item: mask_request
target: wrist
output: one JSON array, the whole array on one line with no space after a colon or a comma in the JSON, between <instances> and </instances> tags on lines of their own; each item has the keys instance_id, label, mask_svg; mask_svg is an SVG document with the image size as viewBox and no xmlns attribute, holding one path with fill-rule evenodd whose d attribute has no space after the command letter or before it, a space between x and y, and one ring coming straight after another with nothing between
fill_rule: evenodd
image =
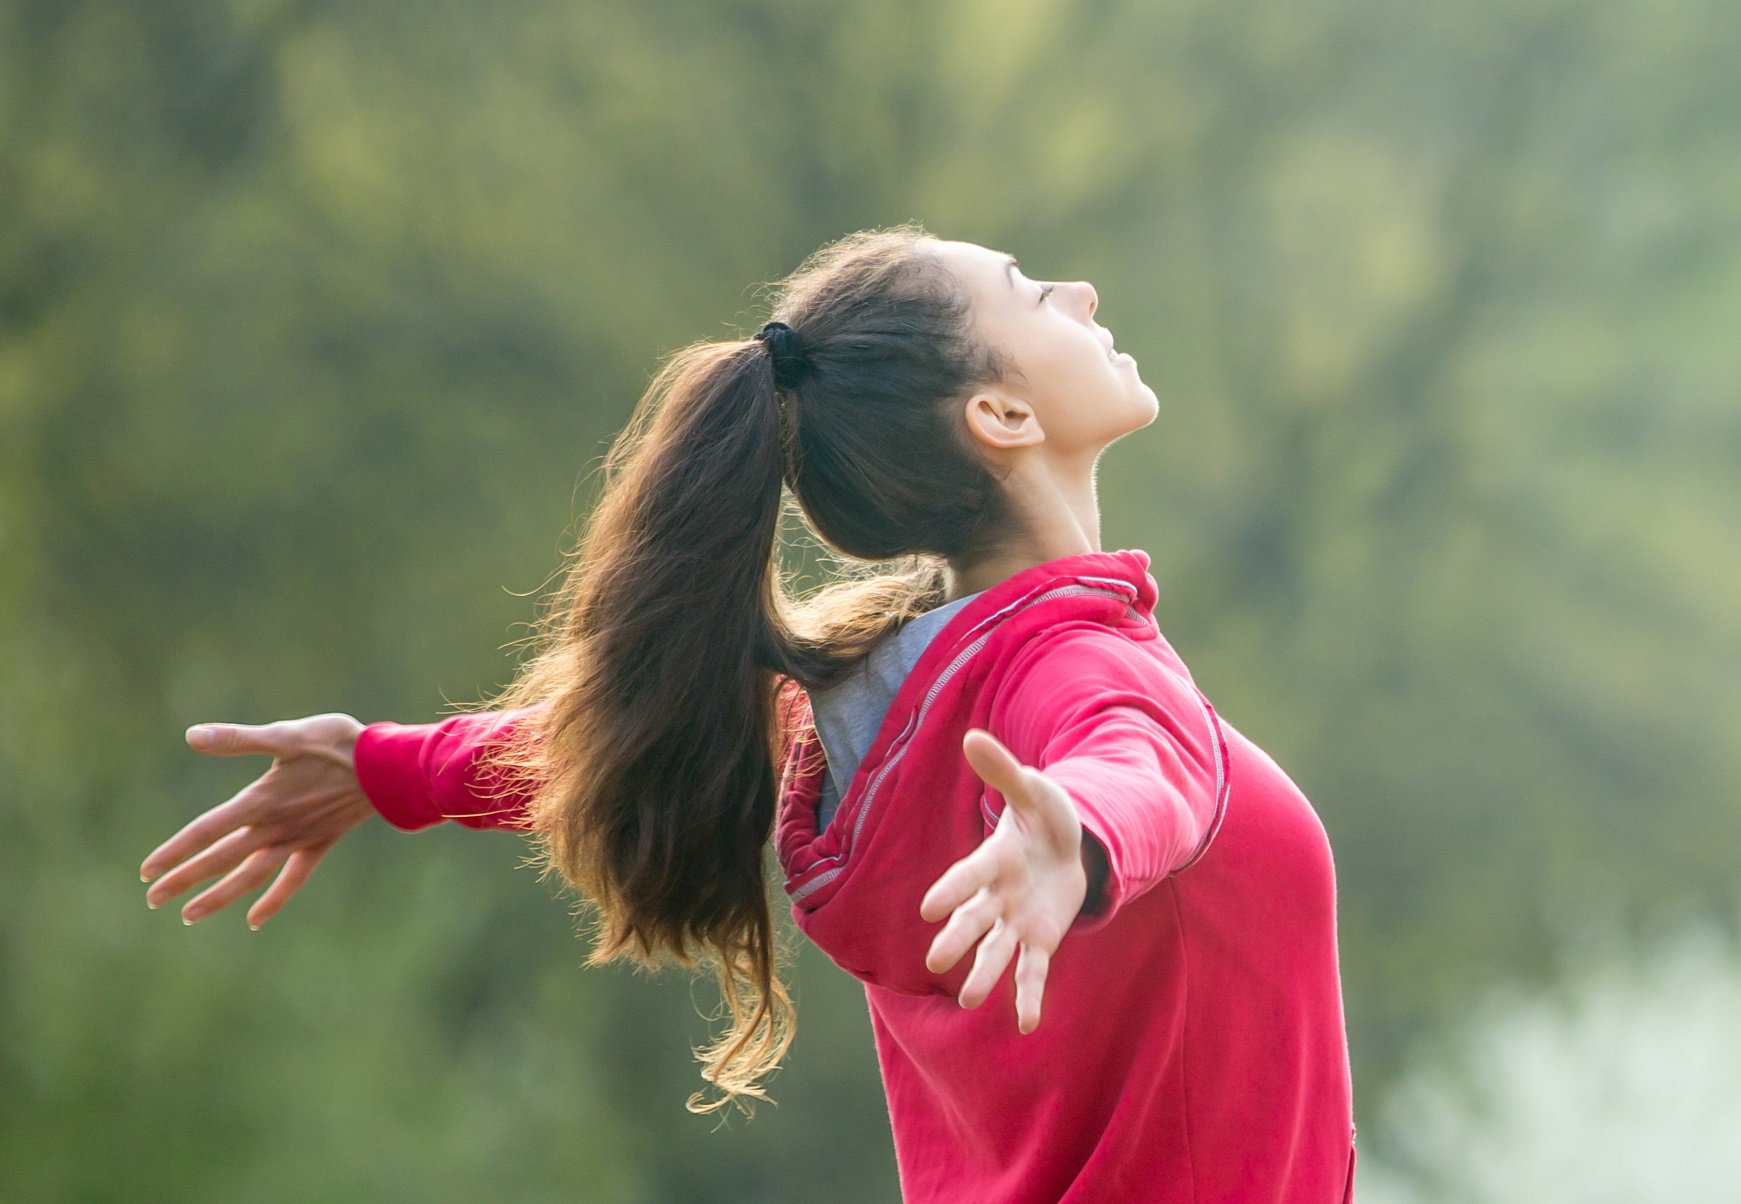
<instances>
[{"instance_id":1,"label":"wrist","mask_svg":"<svg viewBox=\"0 0 1741 1204\"><path fill-rule=\"evenodd\" d=\"M320 725L317 738L314 742L314 750L323 758L354 771L357 744L364 727L360 721L347 714L334 713L317 717L316 721Z\"/></svg>"}]
</instances>

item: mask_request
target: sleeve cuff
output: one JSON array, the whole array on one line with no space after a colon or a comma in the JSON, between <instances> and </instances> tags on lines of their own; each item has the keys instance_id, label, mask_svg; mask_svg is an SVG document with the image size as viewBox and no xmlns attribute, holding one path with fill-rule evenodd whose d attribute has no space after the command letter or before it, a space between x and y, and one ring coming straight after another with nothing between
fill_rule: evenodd
<instances>
[{"instance_id":1,"label":"sleeve cuff","mask_svg":"<svg viewBox=\"0 0 1741 1204\"><path fill-rule=\"evenodd\" d=\"M1073 930L1081 932L1095 931L1108 923L1120 908L1125 898L1126 890L1114 843L1092 810L1081 805L1081 796L1072 790L1072 797L1077 801L1079 818L1082 824L1084 842L1092 838L1099 844L1105 864L1105 874L1098 897L1087 901L1095 904L1095 911L1080 913L1072 925Z\"/></svg>"},{"instance_id":2,"label":"sleeve cuff","mask_svg":"<svg viewBox=\"0 0 1741 1204\"><path fill-rule=\"evenodd\" d=\"M369 725L359 734L354 753L355 768L361 788L380 815L395 828L413 832L440 823L445 818L425 791L421 764L423 751L428 735L427 726L382 722Z\"/></svg>"}]
</instances>

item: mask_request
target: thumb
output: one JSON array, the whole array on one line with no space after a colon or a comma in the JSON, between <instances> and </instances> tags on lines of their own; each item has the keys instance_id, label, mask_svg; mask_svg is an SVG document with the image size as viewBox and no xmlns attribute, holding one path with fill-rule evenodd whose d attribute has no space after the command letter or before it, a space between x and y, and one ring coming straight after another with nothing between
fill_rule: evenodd
<instances>
[{"instance_id":1,"label":"thumb","mask_svg":"<svg viewBox=\"0 0 1741 1204\"><path fill-rule=\"evenodd\" d=\"M1029 785L1024 779L1024 766L1000 741L983 729L970 729L964 737L963 750L969 765L986 784L1006 797L1025 801Z\"/></svg>"},{"instance_id":2,"label":"thumb","mask_svg":"<svg viewBox=\"0 0 1741 1204\"><path fill-rule=\"evenodd\" d=\"M266 755L278 756L290 751L289 733L283 724L251 725L208 723L188 728L185 738L189 746L197 751L215 756Z\"/></svg>"},{"instance_id":3,"label":"thumb","mask_svg":"<svg viewBox=\"0 0 1741 1204\"><path fill-rule=\"evenodd\" d=\"M1069 843L1080 842L1080 821L1073 802L1065 791L1047 779L1040 770L1023 765L1010 750L988 732L972 728L964 739L963 748L970 765L981 778L1003 796L1007 810L1021 816L1032 831L1045 831L1053 838Z\"/></svg>"}]
</instances>

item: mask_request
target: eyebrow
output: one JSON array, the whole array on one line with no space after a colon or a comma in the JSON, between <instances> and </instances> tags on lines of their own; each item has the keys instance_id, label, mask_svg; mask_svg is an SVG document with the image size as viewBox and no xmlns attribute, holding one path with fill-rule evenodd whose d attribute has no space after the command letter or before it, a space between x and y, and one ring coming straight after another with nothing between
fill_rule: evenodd
<instances>
[{"instance_id":1,"label":"eyebrow","mask_svg":"<svg viewBox=\"0 0 1741 1204\"><path fill-rule=\"evenodd\" d=\"M1009 281L1011 288L1015 289L1014 273L1018 266L1018 260L1013 255L1006 260L1005 265L1006 277Z\"/></svg>"}]
</instances>

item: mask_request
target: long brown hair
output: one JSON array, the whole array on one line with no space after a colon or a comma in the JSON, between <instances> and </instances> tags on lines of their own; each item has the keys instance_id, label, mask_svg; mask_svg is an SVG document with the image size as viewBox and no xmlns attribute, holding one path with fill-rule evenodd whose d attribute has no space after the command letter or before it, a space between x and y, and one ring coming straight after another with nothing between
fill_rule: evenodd
<instances>
[{"instance_id":1,"label":"long brown hair","mask_svg":"<svg viewBox=\"0 0 1741 1204\"><path fill-rule=\"evenodd\" d=\"M780 981L762 862L776 808L777 690L788 679L810 689L836 682L892 626L942 600L941 558L970 561L994 545L1009 517L997 479L970 451L956 401L1001 371L995 356L974 336L969 305L915 226L852 235L817 252L775 290L773 316L783 324L779 383L772 350L758 339L697 343L669 357L606 460L604 491L542 629L540 647L498 705L534 708L502 755L516 774L539 784L531 816L546 864L579 890L597 913L593 960L711 962L717 967L731 1030L697 1055L718 1096L689 1102L699 1112L764 1094L759 1080L776 1066L792 1038L793 1006ZM833 550L868 562L915 556L909 570L835 585L802 604L788 597L776 555L785 486L814 530Z\"/></svg>"}]
</instances>

